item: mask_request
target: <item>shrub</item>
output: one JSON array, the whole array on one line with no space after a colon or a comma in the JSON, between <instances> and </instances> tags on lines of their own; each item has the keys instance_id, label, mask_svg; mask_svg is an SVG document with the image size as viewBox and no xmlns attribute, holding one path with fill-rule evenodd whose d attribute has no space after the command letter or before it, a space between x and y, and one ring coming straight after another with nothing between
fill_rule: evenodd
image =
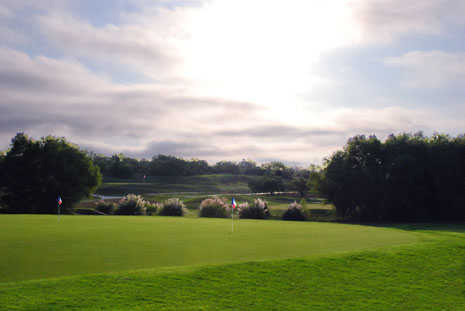
<instances>
[{"instance_id":1,"label":"shrub","mask_svg":"<svg viewBox=\"0 0 465 311\"><path fill-rule=\"evenodd\" d=\"M183 216L184 212L184 205L182 201L180 199L176 198L172 198L165 201L159 210L158 214L162 216Z\"/></svg>"},{"instance_id":2,"label":"shrub","mask_svg":"<svg viewBox=\"0 0 465 311\"><path fill-rule=\"evenodd\" d=\"M282 219L285 220L293 220L302 221L306 220L306 216L304 211L301 205L295 202L291 203L285 213L283 214Z\"/></svg>"},{"instance_id":3,"label":"shrub","mask_svg":"<svg viewBox=\"0 0 465 311\"><path fill-rule=\"evenodd\" d=\"M259 219L265 219L269 217L270 215L268 208L268 205L266 201L259 198L254 200L254 204L250 207L248 203L240 204L239 209L240 218Z\"/></svg>"},{"instance_id":4,"label":"shrub","mask_svg":"<svg viewBox=\"0 0 465 311\"><path fill-rule=\"evenodd\" d=\"M210 217L223 218L228 217L228 215L230 211L227 207L227 205L223 199L216 197L212 198L208 198L203 200L200 205L200 209L199 216L202 217Z\"/></svg>"},{"instance_id":5,"label":"shrub","mask_svg":"<svg viewBox=\"0 0 465 311\"><path fill-rule=\"evenodd\" d=\"M147 201L146 202L145 206L146 210L146 215L152 216L157 214L158 211L161 210L161 209L163 205L160 203L154 203Z\"/></svg>"},{"instance_id":6,"label":"shrub","mask_svg":"<svg viewBox=\"0 0 465 311\"><path fill-rule=\"evenodd\" d=\"M116 204L112 202L106 202L102 200L97 203L95 209L100 212L108 215L114 213L116 206L115 206Z\"/></svg>"},{"instance_id":7,"label":"shrub","mask_svg":"<svg viewBox=\"0 0 465 311\"><path fill-rule=\"evenodd\" d=\"M117 215L144 215L146 210L146 201L144 201L140 195L130 194L129 194L120 200L117 208L114 213Z\"/></svg>"}]
</instances>

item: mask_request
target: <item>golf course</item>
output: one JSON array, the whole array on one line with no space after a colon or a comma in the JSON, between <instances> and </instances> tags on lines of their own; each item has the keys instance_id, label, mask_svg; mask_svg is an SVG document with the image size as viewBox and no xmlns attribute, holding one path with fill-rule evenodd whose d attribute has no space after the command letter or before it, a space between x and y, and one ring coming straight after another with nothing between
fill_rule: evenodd
<instances>
[{"instance_id":1,"label":"golf course","mask_svg":"<svg viewBox=\"0 0 465 311\"><path fill-rule=\"evenodd\" d=\"M272 220L235 220L233 233L231 219L216 219L151 216L87 216L65 215L60 217L49 215L0 215L1 234L0 241L0 310L281 310L463 310L465 306L465 225L419 225L375 226L333 223L299 222Z\"/></svg>"}]
</instances>

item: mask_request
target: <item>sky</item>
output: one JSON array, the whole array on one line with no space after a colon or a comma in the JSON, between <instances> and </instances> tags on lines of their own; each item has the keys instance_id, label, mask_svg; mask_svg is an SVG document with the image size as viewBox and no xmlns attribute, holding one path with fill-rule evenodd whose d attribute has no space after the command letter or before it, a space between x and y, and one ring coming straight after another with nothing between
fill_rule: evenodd
<instances>
[{"instance_id":1,"label":"sky","mask_svg":"<svg viewBox=\"0 0 465 311\"><path fill-rule=\"evenodd\" d=\"M149 159L156 154L170 154L188 159L197 158L209 161L252 159L258 162L278 160L299 165L318 164L333 152L343 147L348 138L358 134L375 135L382 139L390 134L423 132L426 136L438 132L454 136L465 133L465 0L285 0L125 0L43 0L39 1L1 0L0 8L0 150L6 150L16 132L24 132L34 138L50 135L63 137L85 149L109 155L121 152L128 156Z\"/></svg>"}]
</instances>

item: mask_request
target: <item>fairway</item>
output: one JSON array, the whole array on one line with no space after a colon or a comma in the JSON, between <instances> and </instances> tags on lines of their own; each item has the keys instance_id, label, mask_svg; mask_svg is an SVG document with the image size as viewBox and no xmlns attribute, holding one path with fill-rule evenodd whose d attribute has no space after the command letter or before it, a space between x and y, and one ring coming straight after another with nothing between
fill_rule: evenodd
<instances>
[{"instance_id":1,"label":"fairway","mask_svg":"<svg viewBox=\"0 0 465 311\"><path fill-rule=\"evenodd\" d=\"M106 179L97 192L104 195L124 195L130 193L142 194L147 193L185 192L221 193L246 193L250 192L247 182L257 179L258 176L223 174L214 174L212 175L178 176L149 176L146 181L138 180L112 179Z\"/></svg>"},{"instance_id":2,"label":"fairway","mask_svg":"<svg viewBox=\"0 0 465 311\"><path fill-rule=\"evenodd\" d=\"M325 223L245 220L235 220L234 233L231 233L231 219L178 218L174 217L88 216L62 216L58 222L57 216L43 215L0 215L0 225L2 232L0 239L0 282L27 280L66 276L91 273L122 272L131 270L177 266L190 266L231 263L300 257L316 257L345 252L402 245L416 242L420 239L417 234L407 231L366 226Z\"/></svg>"}]
</instances>

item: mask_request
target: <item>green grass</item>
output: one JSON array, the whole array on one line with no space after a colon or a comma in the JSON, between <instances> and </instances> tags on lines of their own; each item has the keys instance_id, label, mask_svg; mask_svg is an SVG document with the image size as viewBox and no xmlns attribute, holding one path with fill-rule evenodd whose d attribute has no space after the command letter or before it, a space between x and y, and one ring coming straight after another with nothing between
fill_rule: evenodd
<instances>
[{"instance_id":1,"label":"green grass","mask_svg":"<svg viewBox=\"0 0 465 311\"><path fill-rule=\"evenodd\" d=\"M220 264L243 261L326 255L340 252L417 242L417 235L404 231L363 226L322 223L302 223L278 221L235 220L235 233L231 235L231 220L177 217L109 216L62 216L58 223L56 216L42 215L0 215L0 221L2 232L0 239L0 282L44 278L87 273L110 272L169 266Z\"/></svg>"},{"instance_id":2,"label":"green grass","mask_svg":"<svg viewBox=\"0 0 465 311\"><path fill-rule=\"evenodd\" d=\"M465 310L465 225L407 225L387 227L324 223L244 220L236 222L236 232L231 234L230 221L221 219L199 219L160 217L119 217L65 216L59 222L52 216L16 215L1 215L0 220L1 234L0 243L0 310L456 310Z\"/></svg>"},{"instance_id":3,"label":"green grass","mask_svg":"<svg viewBox=\"0 0 465 311\"><path fill-rule=\"evenodd\" d=\"M213 175L179 176L150 176L146 181L138 180L121 180L109 179L104 181L103 185L99 188L97 192L104 195L122 195L130 193L142 194L146 193L187 192L220 193L246 193L250 191L248 187L248 182L257 178L257 176L218 174Z\"/></svg>"}]
</instances>

